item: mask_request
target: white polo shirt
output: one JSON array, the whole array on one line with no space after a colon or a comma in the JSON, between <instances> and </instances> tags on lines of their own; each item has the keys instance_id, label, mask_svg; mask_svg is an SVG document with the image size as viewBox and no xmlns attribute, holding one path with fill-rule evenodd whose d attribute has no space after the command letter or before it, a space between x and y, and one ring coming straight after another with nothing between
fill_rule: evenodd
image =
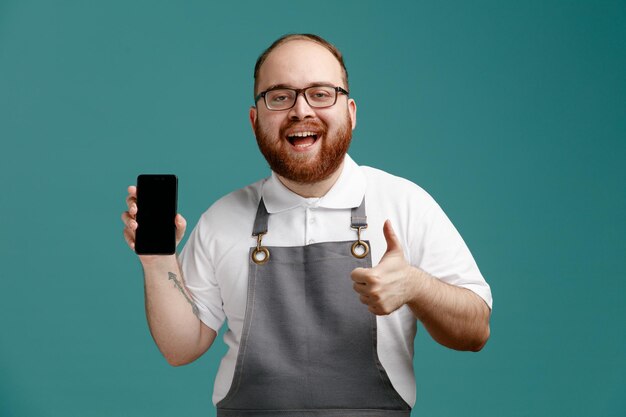
<instances>
[{"instance_id":1,"label":"white polo shirt","mask_svg":"<svg viewBox=\"0 0 626 417\"><path fill-rule=\"evenodd\" d=\"M265 246L301 246L318 242L356 240L356 231L350 227L351 208L359 206L364 196L368 228L362 232L362 239L370 241L372 264L376 266L387 248L382 226L385 220L390 219L395 232L403 247L407 262L448 283L470 289L483 298L491 309L492 303L491 292L462 238L437 203L420 187L409 181L370 167L359 167L347 154L342 173L330 191L322 198L303 198L287 189L274 173L268 178L231 193L214 203L201 217L180 255L180 260L185 281L199 310L199 318L217 332L226 318L229 326L224 338L228 350L219 367L212 400L216 404L225 397L232 383L244 320L247 294L249 249L256 245L256 238L252 237L253 224L261 195L269 212L268 233L262 238ZM416 320L407 305L387 316L377 316L378 355L394 387L412 408L416 400L416 387L413 366L413 343L416 332Z\"/></svg>"}]
</instances>

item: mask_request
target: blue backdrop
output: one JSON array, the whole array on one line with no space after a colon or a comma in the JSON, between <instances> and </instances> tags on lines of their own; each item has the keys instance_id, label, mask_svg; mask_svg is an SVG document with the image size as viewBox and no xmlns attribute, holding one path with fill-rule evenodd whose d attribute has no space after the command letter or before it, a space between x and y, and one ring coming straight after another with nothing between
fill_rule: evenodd
<instances>
[{"instance_id":1,"label":"blue backdrop","mask_svg":"<svg viewBox=\"0 0 626 417\"><path fill-rule=\"evenodd\" d=\"M327 38L344 52L358 109L358 125L350 153L355 160L407 178L421 185L437 199L468 243L495 296L491 340L481 353L461 353L438 346L422 328L417 337L415 359L419 395L414 416L626 416L625 254L626 70L626 5L624 1L449 1L345 2L70 1L1 0L0 5L0 211L0 255L2 259L0 298L0 416L210 416L215 414L210 399L215 372L225 348L221 340L197 362L179 369L168 366L152 341L145 321L141 267L122 239L121 214L127 187L142 172L171 172L179 175L179 208L193 227L202 212L220 196L270 174L257 148L246 116L252 101L252 69L258 54L277 37L288 32L315 32Z\"/></svg>"}]
</instances>

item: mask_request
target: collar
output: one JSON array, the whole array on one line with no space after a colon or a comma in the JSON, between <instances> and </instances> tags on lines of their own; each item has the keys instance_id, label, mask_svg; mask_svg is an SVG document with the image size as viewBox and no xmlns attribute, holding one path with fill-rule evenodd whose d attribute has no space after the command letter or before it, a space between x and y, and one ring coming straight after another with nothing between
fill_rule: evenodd
<instances>
[{"instance_id":1,"label":"collar","mask_svg":"<svg viewBox=\"0 0 626 417\"><path fill-rule=\"evenodd\" d=\"M359 167L347 153L344 158L344 162L342 171L338 179L331 189L323 197L317 198L304 198L293 192L282 184L275 173L263 183L261 194L264 200L268 213L275 213L292 209L299 206L308 207L320 207L334 209L340 209L351 208L359 206L365 194L366 186L366 180L365 176Z\"/></svg>"}]
</instances>

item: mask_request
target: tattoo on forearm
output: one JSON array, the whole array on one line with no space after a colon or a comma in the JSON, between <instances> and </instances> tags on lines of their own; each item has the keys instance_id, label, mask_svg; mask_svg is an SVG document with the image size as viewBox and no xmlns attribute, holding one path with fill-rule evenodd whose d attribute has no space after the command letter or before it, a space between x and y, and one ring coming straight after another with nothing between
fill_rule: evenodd
<instances>
[{"instance_id":1,"label":"tattoo on forearm","mask_svg":"<svg viewBox=\"0 0 626 417\"><path fill-rule=\"evenodd\" d=\"M183 295L187 301L192 307L193 314L198 317L199 317L199 312L198 308L188 296L184 291L180 282L177 278L177 275L171 272L168 272L168 279L173 281L175 286Z\"/></svg>"}]
</instances>

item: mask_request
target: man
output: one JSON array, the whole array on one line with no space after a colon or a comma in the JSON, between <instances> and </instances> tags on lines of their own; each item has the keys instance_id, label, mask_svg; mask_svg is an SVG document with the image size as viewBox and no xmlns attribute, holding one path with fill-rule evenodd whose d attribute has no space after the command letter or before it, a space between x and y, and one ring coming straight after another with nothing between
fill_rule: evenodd
<instances>
[{"instance_id":1,"label":"man","mask_svg":"<svg viewBox=\"0 0 626 417\"><path fill-rule=\"evenodd\" d=\"M415 184L375 169L359 166L346 154L356 122L356 102L349 96L348 76L339 50L315 35L288 35L277 40L261 55L255 68L255 104L248 113L259 147L272 169L272 176L221 198L203 214L177 262L176 256L139 256L145 273L146 307L149 326L157 345L170 364L177 366L192 362L211 346L222 323L229 320L225 340L229 349L218 370L213 397L219 416L331 415L368 416L408 416L415 401L415 381L412 364L417 318L439 344L455 349L480 351L489 337L491 293L461 237L433 199ZM131 186L127 200L129 210L122 215L127 243L133 248L137 223L136 188ZM177 241L182 239L186 225L182 215L176 215Z\"/></svg>"}]
</instances>

